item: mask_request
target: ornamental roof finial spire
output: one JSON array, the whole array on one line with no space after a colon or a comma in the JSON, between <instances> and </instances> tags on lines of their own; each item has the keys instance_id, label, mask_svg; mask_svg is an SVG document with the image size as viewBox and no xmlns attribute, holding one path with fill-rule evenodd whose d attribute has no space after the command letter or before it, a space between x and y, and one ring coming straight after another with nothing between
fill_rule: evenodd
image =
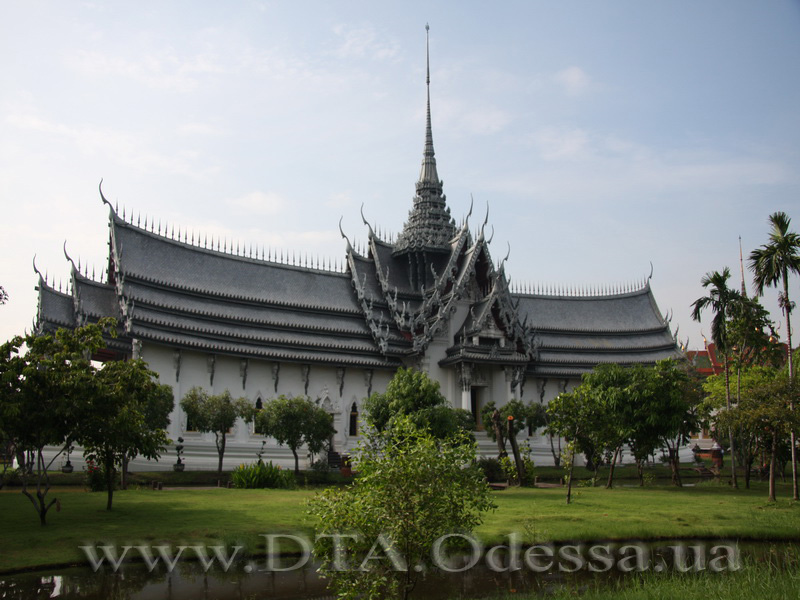
<instances>
[{"instance_id":1,"label":"ornamental roof finial spire","mask_svg":"<svg viewBox=\"0 0 800 600\"><path fill-rule=\"evenodd\" d=\"M427 111L425 143L422 164L419 181L417 185L418 193L427 188L434 191L440 196L442 192L441 182L439 179L436 165L432 134L431 104L430 97L430 74L429 31L430 27L426 23L426 76L427 98Z\"/></svg>"},{"instance_id":2,"label":"ornamental roof finial spire","mask_svg":"<svg viewBox=\"0 0 800 600\"><path fill-rule=\"evenodd\" d=\"M397 237L393 255L409 254L420 255L420 266L428 260L423 256L425 252L446 253L450 251L450 242L456 233L455 222L450 215L443 192L443 185L439 178L437 170L432 137L430 92L429 27L426 23L426 65L427 111L425 143L421 170L419 179L416 183L416 194L413 200L413 206L402 232ZM421 272L426 278L428 269L426 265Z\"/></svg>"},{"instance_id":3,"label":"ornamental roof finial spire","mask_svg":"<svg viewBox=\"0 0 800 600\"><path fill-rule=\"evenodd\" d=\"M741 281L741 293L743 297L747 297L747 296L744 271L742 249L742 240L740 235L739 237L740 255Z\"/></svg>"}]
</instances>

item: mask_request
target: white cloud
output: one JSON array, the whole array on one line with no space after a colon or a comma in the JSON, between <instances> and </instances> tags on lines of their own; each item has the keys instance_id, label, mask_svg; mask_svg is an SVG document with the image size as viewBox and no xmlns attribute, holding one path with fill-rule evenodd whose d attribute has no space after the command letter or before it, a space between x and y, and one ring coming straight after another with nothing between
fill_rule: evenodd
<instances>
[{"instance_id":1,"label":"white cloud","mask_svg":"<svg viewBox=\"0 0 800 600\"><path fill-rule=\"evenodd\" d=\"M533 196L543 201L595 204L606 200L618 203L632 202L640 205L660 202L668 196L690 204L700 198L708 199L732 194L741 195L754 186L777 186L797 182L797 177L784 163L755 156L731 156L721 153L688 148L666 151L615 137L604 137L579 129L544 129L534 136L533 142L540 158L548 161L546 167L534 159L532 168L522 174L508 177L498 182L500 188L516 195Z\"/></svg>"},{"instance_id":2,"label":"white cloud","mask_svg":"<svg viewBox=\"0 0 800 600\"><path fill-rule=\"evenodd\" d=\"M340 43L334 54L341 58L368 58L380 61L398 59L400 52L398 41L389 38L385 35L378 33L372 26L353 27L342 25L338 25L333 28L334 34L340 38Z\"/></svg>"},{"instance_id":3,"label":"white cloud","mask_svg":"<svg viewBox=\"0 0 800 600\"><path fill-rule=\"evenodd\" d=\"M168 48L163 48L157 53L145 54L135 60L96 51L80 50L68 55L65 60L67 65L80 73L93 78L100 77L121 76L153 88L187 93L195 91L198 86L200 76L211 74L218 74L226 72L226 68L212 55L196 55L185 58Z\"/></svg>"},{"instance_id":4,"label":"white cloud","mask_svg":"<svg viewBox=\"0 0 800 600\"><path fill-rule=\"evenodd\" d=\"M338 192L330 195L329 199L325 203L325 205L332 208L344 208L348 207L352 205L352 197L350 192Z\"/></svg>"},{"instance_id":5,"label":"white cloud","mask_svg":"<svg viewBox=\"0 0 800 600\"><path fill-rule=\"evenodd\" d=\"M439 129L459 133L466 136L481 135L491 135L502 131L512 120L511 114L501 109L493 106L475 106L475 102L465 103L458 99L442 97L437 99L433 108L434 136Z\"/></svg>"},{"instance_id":6,"label":"white cloud","mask_svg":"<svg viewBox=\"0 0 800 600\"><path fill-rule=\"evenodd\" d=\"M227 132L220 128L206 123L193 122L191 123L186 123L178 127L177 132L184 135L209 136L218 136L226 134Z\"/></svg>"},{"instance_id":7,"label":"white cloud","mask_svg":"<svg viewBox=\"0 0 800 600\"><path fill-rule=\"evenodd\" d=\"M534 135L534 142L539 151L541 157L546 160L555 160L574 159L584 154L588 151L589 140L588 135L584 130L576 128L565 130L561 130L553 128L548 128L540 131Z\"/></svg>"},{"instance_id":8,"label":"white cloud","mask_svg":"<svg viewBox=\"0 0 800 600\"><path fill-rule=\"evenodd\" d=\"M570 96L577 96L586 91L590 84L590 79L584 70L576 66L571 66L556 73L554 77L557 83L561 85L565 93Z\"/></svg>"},{"instance_id":9,"label":"white cloud","mask_svg":"<svg viewBox=\"0 0 800 600\"><path fill-rule=\"evenodd\" d=\"M281 213L287 203L285 199L276 193L268 192L255 191L236 198L230 199L226 202L231 206L240 209L245 213L266 216L274 216Z\"/></svg>"},{"instance_id":10,"label":"white cloud","mask_svg":"<svg viewBox=\"0 0 800 600\"><path fill-rule=\"evenodd\" d=\"M89 159L94 160L111 156L116 163L147 174L165 172L198 178L202 178L215 171L216 167L210 166L196 167L199 155L194 147L186 147L168 150L164 143L155 143L160 137L160 132L133 131L96 125L73 124L69 125L42 118L33 112L10 113L4 121L13 128L21 131L34 132L43 136L41 143L51 151L62 141L70 153L77 151Z\"/></svg>"}]
</instances>

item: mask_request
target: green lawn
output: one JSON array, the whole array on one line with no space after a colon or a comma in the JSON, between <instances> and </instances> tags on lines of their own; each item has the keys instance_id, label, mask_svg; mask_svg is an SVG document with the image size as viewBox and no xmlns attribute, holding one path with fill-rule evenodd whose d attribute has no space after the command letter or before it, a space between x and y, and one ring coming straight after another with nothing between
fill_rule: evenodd
<instances>
[{"instance_id":1,"label":"green lawn","mask_svg":"<svg viewBox=\"0 0 800 600\"><path fill-rule=\"evenodd\" d=\"M800 505L790 501L790 483L780 486L781 499L773 504L766 502L766 484L755 484L752 490L733 490L728 485L710 484L679 488L673 486L596 488L584 487L574 488L572 504L566 505L564 488L533 489L527 488L509 489L497 494L498 510L488 516L477 532L482 538L495 539L511 531L519 532L527 543L555 540L647 539L692 537L728 537L746 539L800 539Z\"/></svg>"},{"instance_id":2,"label":"green lawn","mask_svg":"<svg viewBox=\"0 0 800 600\"><path fill-rule=\"evenodd\" d=\"M115 493L113 511L105 511L105 493L90 493L79 488L61 487L50 492L60 499L61 511L50 510L47 527L41 527L29 501L16 488L0 491L0 512L3 516L0 572L47 565L87 564L79 545L194 544L245 544L250 552L259 553L265 543L259 534L290 533L312 536L312 526L305 514L305 502L315 494L315 490L232 490L225 489L173 490L130 490ZM487 515L477 534L488 544L501 543L507 534L517 532L526 543L555 540L642 539L685 537L712 537L766 539L800 539L800 506L788 501L789 484L779 484L779 503L767 504L765 484L756 484L753 490L731 490L727 485L703 485L691 488L654 487L576 488L572 505L566 506L564 488L504 490L493 495L499 509Z\"/></svg>"}]
</instances>

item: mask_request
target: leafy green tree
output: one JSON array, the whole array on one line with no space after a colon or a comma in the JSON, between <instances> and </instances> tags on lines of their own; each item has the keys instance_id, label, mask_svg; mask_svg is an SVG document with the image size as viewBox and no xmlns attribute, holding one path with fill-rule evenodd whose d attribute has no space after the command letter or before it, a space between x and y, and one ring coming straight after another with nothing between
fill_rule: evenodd
<instances>
[{"instance_id":1,"label":"leafy green tree","mask_svg":"<svg viewBox=\"0 0 800 600\"><path fill-rule=\"evenodd\" d=\"M423 570L429 564L438 540L450 534L469 532L482 522L482 512L495 508L488 487L476 460L476 445L467 432L457 432L455 440L448 441L435 437L425 428L416 426L408 415L393 417L391 430L367 429L366 438L354 454L353 461L359 475L351 486L327 488L311 502L310 512L316 521L315 555L322 561L320 569L339 598L354 599L407 598L415 588Z\"/></svg>"},{"instance_id":2,"label":"leafy green tree","mask_svg":"<svg viewBox=\"0 0 800 600\"><path fill-rule=\"evenodd\" d=\"M109 319L72 330L60 329L53 335L36 335L18 336L0 347L0 375L2 379L0 390L0 413L3 419L0 428L19 456L29 454L34 457L33 464L22 465L22 492L32 503L40 519L41 525L46 525L47 512L58 502L57 498L47 499L50 486L48 471L53 463L77 437L82 428L80 408L86 397L92 397L96 390L93 367L90 360L91 355L105 346L103 332L113 333L114 320ZM45 446L56 446L60 448L48 463L43 456ZM31 474L37 483L35 493L29 489Z\"/></svg>"},{"instance_id":3,"label":"leafy green tree","mask_svg":"<svg viewBox=\"0 0 800 600\"><path fill-rule=\"evenodd\" d=\"M333 417L306 396L288 397L282 395L266 403L263 409L256 414L256 428L263 433L274 438L279 444L288 446L294 455L295 474L299 474L299 464L298 449L305 444L312 455L322 451L336 431L333 425Z\"/></svg>"},{"instance_id":4,"label":"leafy green tree","mask_svg":"<svg viewBox=\"0 0 800 600\"><path fill-rule=\"evenodd\" d=\"M174 404L174 400L171 387L157 382L158 375L149 369L143 360L130 360L106 363L95 375L95 392L82 403L80 431L75 440L84 447L84 456L101 466L106 479L107 499L107 510L111 510L117 470L127 461L139 455L151 460L159 458L168 441L165 429L169 423L169 416Z\"/></svg>"},{"instance_id":5,"label":"leafy green tree","mask_svg":"<svg viewBox=\"0 0 800 600\"><path fill-rule=\"evenodd\" d=\"M187 418L199 432L214 432L216 446L218 454L218 475L221 476L228 432L235 424L237 419L241 418L247 423L252 422L255 410L246 398L234 399L228 390L216 395L210 395L200 387L194 387L189 390L180 403L181 408L186 412Z\"/></svg>"},{"instance_id":6,"label":"leafy green tree","mask_svg":"<svg viewBox=\"0 0 800 600\"><path fill-rule=\"evenodd\" d=\"M779 297L780 306L785 317L787 336L787 359L790 381L794 380L791 331L791 315L794 305L789 296L789 274L800 274L800 235L789 230L791 220L785 212L774 212L769 218L771 229L768 243L751 252L748 265L753 272L757 295L762 295L765 287L783 287ZM790 436L793 488L793 500L800 500L800 492L798 481L795 431L793 429ZM794 411L794 399L790 397L790 409Z\"/></svg>"},{"instance_id":7,"label":"leafy green tree","mask_svg":"<svg viewBox=\"0 0 800 600\"><path fill-rule=\"evenodd\" d=\"M731 410L729 360L730 350L728 328L728 320L735 306L741 299L741 294L727 285L730 274L729 268L725 267L721 273L717 271L707 273L701 280L701 285L709 291L709 295L697 299L693 304L692 319L701 322L701 313L707 308L711 309L714 314L711 325L712 338L716 346L717 352L722 355L725 378L726 400L726 409ZM736 473L734 442L732 431L729 440L731 451L731 475L734 488L738 488Z\"/></svg>"},{"instance_id":8,"label":"leafy green tree","mask_svg":"<svg viewBox=\"0 0 800 600\"><path fill-rule=\"evenodd\" d=\"M612 488L616 462L623 446L631 436L632 428L632 421L629 416L631 406L630 387L632 370L615 364L606 364L595 367L590 373L583 375L581 386L585 391L584 397L594 415L584 428L584 435L592 439L594 447L610 466L606 488Z\"/></svg>"},{"instance_id":9,"label":"leafy green tree","mask_svg":"<svg viewBox=\"0 0 800 600\"><path fill-rule=\"evenodd\" d=\"M643 484L642 464L645 458L659 448L666 448L674 485L681 486L678 449L688 442L692 433L698 431L703 413L700 409L701 395L699 389L699 378L688 372L685 366L671 360L661 360L651 367L638 366L631 369L631 382L628 389L628 404L623 419L629 427L630 436L628 441L639 466L640 483Z\"/></svg>"},{"instance_id":10,"label":"leafy green tree","mask_svg":"<svg viewBox=\"0 0 800 600\"><path fill-rule=\"evenodd\" d=\"M475 427L472 416L468 411L452 408L440 390L439 383L433 380L424 372L409 368L400 368L388 385L385 394L375 393L365 400L365 422L379 431L390 429L395 419L405 415L418 426L428 428L435 437L444 439L464 430L471 430Z\"/></svg>"},{"instance_id":11,"label":"leafy green tree","mask_svg":"<svg viewBox=\"0 0 800 600\"><path fill-rule=\"evenodd\" d=\"M5 289L1 286L0 287L0 305L1 305L5 304L8 300L9 297Z\"/></svg>"},{"instance_id":12,"label":"leafy green tree","mask_svg":"<svg viewBox=\"0 0 800 600\"><path fill-rule=\"evenodd\" d=\"M566 462L568 466L566 504L571 503L571 491L573 479L574 457L577 450L577 441L583 437L592 417L592 407L587 397L585 388L579 386L572 391L562 393L548 403L547 410L549 420L547 428L553 434L564 438L567 442L567 449L569 456Z\"/></svg>"},{"instance_id":13,"label":"leafy green tree","mask_svg":"<svg viewBox=\"0 0 800 600\"><path fill-rule=\"evenodd\" d=\"M485 429L486 433L493 441L497 441L498 437L494 426L489 426L493 421L492 415L497 408L502 426L500 429L500 439L499 448L502 448L501 455L506 455L505 447L506 443L506 424L509 416L513 417L513 429L515 436L526 427L529 411L528 407L524 403L517 399L512 399L498 409L494 401L490 401L485 404L481 410L481 422L487 425Z\"/></svg>"},{"instance_id":14,"label":"leafy green tree","mask_svg":"<svg viewBox=\"0 0 800 600\"><path fill-rule=\"evenodd\" d=\"M731 431L736 439L737 459L745 471L745 487L749 489L751 469L761 450L769 452L768 441L764 436L763 424L752 418L753 397L761 393L760 390L774 381L777 373L775 368L755 365L742 369L738 404L730 410L721 412L717 420L717 431L722 435L726 435ZM705 402L709 410L719 410L725 403L724 379L718 375L712 375L707 378L702 387L707 395Z\"/></svg>"},{"instance_id":15,"label":"leafy green tree","mask_svg":"<svg viewBox=\"0 0 800 600\"><path fill-rule=\"evenodd\" d=\"M790 436L791 432L798 427L798 413L792 409L791 404L797 394L796 383L783 374L779 374L772 381L754 388L731 415L724 416L731 421L762 432L770 458L769 483L769 501L775 502L776 498L775 484L779 449L781 442Z\"/></svg>"},{"instance_id":16,"label":"leafy green tree","mask_svg":"<svg viewBox=\"0 0 800 600\"><path fill-rule=\"evenodd\" d=\"M744 368L753 365L763 365L775 367L781 366L785 360L779 340L769 313L760 303L757 298L749 298L742 295L739 301L732 306L729 319L728 326L732 362L738 373Z\"/></svg>"}]
</instances>

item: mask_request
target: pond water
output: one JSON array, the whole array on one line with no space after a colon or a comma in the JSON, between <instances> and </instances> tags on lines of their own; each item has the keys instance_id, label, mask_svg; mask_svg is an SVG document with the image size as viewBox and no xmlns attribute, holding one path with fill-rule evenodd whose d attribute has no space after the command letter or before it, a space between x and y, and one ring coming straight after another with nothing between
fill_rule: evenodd
<instances>
[{"instance_id":1,"label":"pond water","mask_svg":"<svg viewBox=\"0 0 800 600\"><path fill-rule=\"evenodd\" d=\"M413 596L422 600L441 600L457 598L484 598L504 591L522 593L537 592L546 598L548 592L566 585L579 588L597 581L610 583L618 578L644 571L680 570L686 572L722 571L741 567L741 561L768 561L779 566L783 560L795 565L800 553L800 544L681 540L644 543L631 542L540 545L509 552L507 548L461 556L451 562L425 571ZM206 571L201 560L176 561L171 569L160 562L151 571L144 562L123 563L119 569L104 563L95 571L91 566L0 576L0 599L29 600L50 598L69 599L162 600L209 600L310 599L335 598L315 571L317 566L310 561L303 564L296 557L288 557L271 566L265 558L232 562L227 570L211 567ZM271 569L300 566L284 572Z\"/></svg>"}]
</instances>

